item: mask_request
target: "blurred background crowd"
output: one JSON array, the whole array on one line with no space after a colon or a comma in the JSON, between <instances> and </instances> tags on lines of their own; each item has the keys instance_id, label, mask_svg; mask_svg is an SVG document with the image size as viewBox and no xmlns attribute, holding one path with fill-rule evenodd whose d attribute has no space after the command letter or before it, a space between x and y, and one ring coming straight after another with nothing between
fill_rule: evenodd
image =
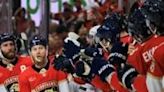
<instances>
[{"instance_id":1,"label":"blurred background crowd","mask_svg":"<svg viewBox=\"0 0 164 92\"><path fill-rule=\"evenodd\" d=\"M143 2L143 0L117 0L95 0L90 2L91 4L85 7L84 6L82 3L83 0L74 0L72 5L69 1L62 2L62 9L61 9L54 13L55 12L50 12L49 33L49 41L50 45L49 47L54 49L54 51L49 51L49 53L53 53L53 55L56 51L56 49L58 49L62 47L63 39L65 39L67 35L68 32L76 30L77 31L79 31L79 36L85 39L88 34L90 29L94 26L102 24L103 20L104 22L105 17L107 17L114 12L116 12L122 16L127 17L130 11L130 8L134 3L133 8L140 6ZM23 7L21 7L21 3L25 1L17 0L15 0L13 3L13 19L13 24L14 32L17 34L25 33L26 37L30 38L37 34L39 34L39 28L38 23L36 26L36 22L39 22L34 20L33 19L31 16L32 15L27 8ZM4 26L4 24L0 25L3 26ZM58 7L57 5L56 8ZM60 40L55 40L58 39Z\"/></svg>"}]
</instances>

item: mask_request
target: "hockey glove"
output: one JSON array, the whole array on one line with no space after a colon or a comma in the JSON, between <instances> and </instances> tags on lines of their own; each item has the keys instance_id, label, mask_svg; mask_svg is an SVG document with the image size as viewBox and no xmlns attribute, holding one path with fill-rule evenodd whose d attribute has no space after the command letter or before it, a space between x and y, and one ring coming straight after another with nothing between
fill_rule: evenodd
<instances>
[{"instance_id":1,"label":"hockey glove","mask_svg":"<svg viewBox=\"0 0 164 92\"><path fill-rule=\"evenodd\" d=\"M73 73L74 71L74 67L72 63L72 60L65 57L66 56L61 55L57 57L55 57L54 62L54 67L58 70L62 70L69 73Z\"/></svg>"},{"instance_id":2,"label":"hockey glove","mask_svg":"<svg viewBox=\"0 0 164 92\"><path fill-rule=\"evenodd\" d=\"M118 77L120 81L123 85L129 89L133 90L131 89L133 89L132 84L134 79L138 74L138 72L134 69L136 68L134 68L130 65L126 64L122 64L121 68L120 66L118 70L117 69Z\"/></svg>"},{"instance_id":3,"label":"hockey glove","mask_svg":"<svg viewBox=\"0 0 164 92\"><path fill-rule=\"evenodd\" d=\"M105 81L107 76L108 76L115 70L113 65L109 64L108 62L101 58L95 58L92 63L92 72L100 76L100 78L104 81Z\"/></svg>"},{"instance_id":4,"label":"hockey glove","mask_svg":"<svg viewBox=\"0 0 164 92\"><path fill-rule=\"evenodd\" d=\"M127 59L127 58L128 44L119 43L115 43L117 44L114 44L110 52L109 58L109 62L112 64L116 65L120 65L121 63L125 63Z\"/></svg>"}]
</instances>

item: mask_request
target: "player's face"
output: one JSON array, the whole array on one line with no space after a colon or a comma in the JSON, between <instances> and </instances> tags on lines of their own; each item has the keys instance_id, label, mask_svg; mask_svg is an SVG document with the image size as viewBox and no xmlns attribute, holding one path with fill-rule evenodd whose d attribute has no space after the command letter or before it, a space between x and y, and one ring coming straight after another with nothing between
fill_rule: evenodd
<instances>
[{"instance_id":1,"label":"player's face","mask_svg":"<svg viewBox=\"0 0 164 92\"><path fill-rule=\"evenodd\" d=\"M41 45L36 45L32 47L31 50L31 55L34 61L34 63L40 63L45 62L46 57L47 55L46 54L47 48L46 50L45 46Z\"/></svg>"},{"instance_id":2,"label":"player's face","mask_svg":"<svg viewBox=\"0 0 164 92\"><path fill-rule=\"evenodd\" d=\"M15 45L13 41L5 41L7 42L3 42L1 45L1 50L4 57L8 59L11 59L15 58L16 54L16 52Z\"/></svg>"},{"instance_id":3,"label":"player's face","mask_svg":"<svg viewBox=\"0 0 164 92\"><path fill-rule=\"evenodd\" d=\"M103 46L104 47L109 50L111 49L112 45L111 46L111 41L107 39L101 39L101 41L100 41Z\"/></svg>"}]
</instances>

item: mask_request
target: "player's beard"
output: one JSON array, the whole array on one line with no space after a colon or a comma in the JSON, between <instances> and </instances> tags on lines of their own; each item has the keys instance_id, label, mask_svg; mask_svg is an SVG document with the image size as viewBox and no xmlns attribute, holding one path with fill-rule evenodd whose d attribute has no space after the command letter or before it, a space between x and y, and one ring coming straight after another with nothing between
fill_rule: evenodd
<instances>
[{"instance_id":1,"label":"player's beard","mask_svg":"<svg viewBox=\"0 0 164 92\"><path fill-rule=\"evenodd\" d=\"M11 50L7 52L4 52L2 51L3 56L8 59L10 60L15 58L16 55L15 50Z\"/></svg>"}]
</instances>

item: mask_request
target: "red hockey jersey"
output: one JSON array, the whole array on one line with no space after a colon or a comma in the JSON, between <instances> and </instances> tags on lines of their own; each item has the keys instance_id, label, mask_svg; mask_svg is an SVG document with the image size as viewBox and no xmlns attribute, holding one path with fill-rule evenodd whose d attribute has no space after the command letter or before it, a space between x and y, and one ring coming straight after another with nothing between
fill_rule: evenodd
<instances>
[{"instance_id":1,"label":"red hockey jersey","mask_svg":"<svg viewBox=\"0 0 164 92\"><path fill-rule=\"evenodd\" d=\"M146 74L146 70L144 66L145 65L144 62L141 62L141 57L140 59L141 55L141 47L142 46L138 45L137 46L136 45L134 50L130 55L129 53L128 59L128 63L134 67L138 72L142 74Z\"/></svg>"},{"instance_id":2,"label":"red hockey jersey","mask_svg":"<svg viewBox=\"0 0 164 92\"><path fill-rule=\"evenodd\" d=\"M4 65L1 60L0 65L0 84L5 87L6 87L6 90L10 92L15 91L19 91L18 82L18 75L26 69L27 69L27 67L32 65L31 58L29 57L18 57L18 58L14 64L10 65Z\"/></svg>"},{"instance_id":3,"label":"red hockey jersey","mask_svg":"<svg viewBox=\"0 0 164 92\"><path fill-rule=\"evenodd\" d=\"M159 71L162 73L159 75L164 75L164 51L163 53L164 49L164 42L162 42L154 52L153 59L154 62L151 62L155 64L154 66L156 70L154 71ZM152 66L152 68L153 68L153 67ZM156 74L155 73L155 75L156 75Z\"/></svg>"},{"instance_id":4,"label":"red hockey jersey","mask_svg":"<svg viewBox=\"0 0 164 92\"><path fill-rule=\"evenodd\" d=\"M161 76L161 71L158 71L160 70L155 68L158 68L153 66L156 66L153 61L154 52L162 43L163 45L164 39L164 37L160 36L156 36L156 35L154 36L147 41L145 42L140 46L139 46L133 55L129 55L128 62L136 68L138 72L139 71L142 74L146 75L147 72L152 73L152 74L157 76ZM158 52L157 55L158 57Z\"/></svg>"},{"instance_id":5,"label":"red hockey jersey","mask_svg":"<svg viewBox=\"0 0 164 92\"><path fill-rule=\"evenodd\" d=\"M19 80L20 92L46 92L51 90L53 92L59 92L58 85L58 83L67 78L66 74L64 72L55 70L53 66L50 65L47 69L43 69L43 72L41 72L42 70L41 68L40 72L38 72L32 67L30 67L19 76Z\"/></svg>"}]
</instances>

